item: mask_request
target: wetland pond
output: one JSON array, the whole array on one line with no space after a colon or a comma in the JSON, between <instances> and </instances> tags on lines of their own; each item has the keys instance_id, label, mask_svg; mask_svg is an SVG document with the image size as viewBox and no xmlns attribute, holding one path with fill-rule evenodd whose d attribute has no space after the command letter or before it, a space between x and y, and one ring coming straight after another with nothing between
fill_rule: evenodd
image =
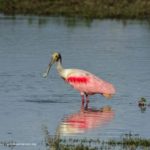
<instances>
[{"instance_id":1,"label":"wetland pond","mask_svg":"<svg viewBox=\"0 0 150 150\"><path fill-rule=\"evenodd\" d=\"M14 141L18 146L14 147L15 150L20 149L42 150L45 149L43 127L46 127L48 131L51 135L57 135L62 138L88 138L98 138L104 140L113 139L117 139L126 134L130 134L144 138L150 139L150 106L143 109L138 108L138 102L141 97L145 97L150 104L150 24L145 21L129 20L125 21L113 20L86 20L69 18L55 17L19 16L15 17L0 15L0 149L10 149L10 147L4 147L4 142ZM79 93L74 90L60 79L54 66L53 66L47 79L42 78L42 74L49 62L51 54L55 51L59 51L62 55L63 66L67 68L79 68L89 71L114 84L117 90L116 95L110 100L106 100L100 95L96 95L90 96L89 108L85 110L81 105L81 98Z\"/></svg>"}]
</instances>

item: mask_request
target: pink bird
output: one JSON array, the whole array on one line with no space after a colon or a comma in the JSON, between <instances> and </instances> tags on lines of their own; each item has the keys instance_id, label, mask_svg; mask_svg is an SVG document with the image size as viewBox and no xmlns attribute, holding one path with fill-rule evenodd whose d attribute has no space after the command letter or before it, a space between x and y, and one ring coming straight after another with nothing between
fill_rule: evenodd
<instances>
[{"instance_id":1,"label":"pink bird","mask_svg":"<svg viewBox=\"0 0 150 150\"><path fill-rule=\"evenodd\" d=\"M88 96L91 95L96 94L100 94L107 98L111 98L115 93L115 89L113 85L112 84L97 77L91 73L88 72L83 70L77 69L64 69L62 65L62 58L60 54L61 53L56 52L52 54L52 57L47 69L45 73L43 73L43 77L47 77L50 69L52 65L52 64L56 63L56 67L59 74L61 78L65 80L65 82L69 84L75 89L80 92L80 94L82 98L82 104L84 104L84 97L86 97L86 105L87 105L89 101Z\"/></svg>"}]
</instances>

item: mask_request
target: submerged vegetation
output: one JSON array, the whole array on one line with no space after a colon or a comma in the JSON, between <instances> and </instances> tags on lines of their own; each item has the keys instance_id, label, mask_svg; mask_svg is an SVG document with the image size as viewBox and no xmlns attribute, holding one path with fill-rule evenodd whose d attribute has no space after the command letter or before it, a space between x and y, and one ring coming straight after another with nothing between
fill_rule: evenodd
<instances>
[{"instance_id":1,"label":"submerged vegetation","mask_svg":"<svg viewBox=\"0 0 150 150\"><path fill-rule=\"evenodd\" d=\"M148 0L0 0L0 12L6 14L11 14L9 15L16 14L21 14L48 15L55 15L70 16L74 16L72 17L78 16L88 18L120 18L141 19L150 18L150 1Z\"/></svg>"}]
</instances>

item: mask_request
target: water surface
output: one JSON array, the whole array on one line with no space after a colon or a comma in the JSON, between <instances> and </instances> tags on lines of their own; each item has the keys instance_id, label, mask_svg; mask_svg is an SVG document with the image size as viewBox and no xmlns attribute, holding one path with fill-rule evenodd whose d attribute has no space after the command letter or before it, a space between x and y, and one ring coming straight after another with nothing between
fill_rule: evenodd
<instances>
[{"instance_id":1,"label":"water surface","mask_svg":"<svg viewBox=\"0 0 150 150\"><path fill-rule=\"evenodd\" d=\"M8 17L1 15L0 18L0 141L14 141L20 143L36 143L36 146L22 146L21 149L43 149L44 141L44 134L41 126L46 126L51 135L58 135L64 137L77 137L98 138L102 139L119 138L124 134L130 133L139 135L145 138L150 138L150 124L149 117L150 109L148 106L145 111L141 111L138 105L138 101L141 97L145 97L150 103L150 27L147 22L135 21L128 21L124 24L122 21L110 20L99 20L87 21L78 19L76 20L69 18L67 19L59 17L42 17L26 16ZM50 55L55 51L59 51L62 55L63 63L64 67L71 68L78 68L90 71L100 77L113 83L118 91L112 100L106 100L100 95L95 95L90 97L90 102L88 111L81 107L81 99L79 93L74 90L62 81L55 70L55 66L53 66L47 79L42 78L41 74L45 69L49 63ZM16 149L20 149L19 145Z\"/></svg>"}]
</instances>

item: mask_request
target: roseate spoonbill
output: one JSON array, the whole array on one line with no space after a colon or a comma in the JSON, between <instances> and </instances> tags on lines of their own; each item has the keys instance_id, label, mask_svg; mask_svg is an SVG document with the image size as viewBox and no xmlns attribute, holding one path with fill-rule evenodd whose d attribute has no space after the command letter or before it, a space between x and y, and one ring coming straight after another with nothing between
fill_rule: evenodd
<instances>
[{"instance_id":1,"label":"roseate spoonbill","mask_svg":"<svg viewBox=\"0 0 150 150\"><path fill-rule=\"evenodd\" d=\"M91 95L96 94L100 94L107 98L111 98L115 93L115 89L113 85L110 83L101 79L90 73L86 71L78 69L64 69L62 65L62 58L60 53L56 52L52 54L52 57L47 69L45 73L43 73L43 77L47 77L50 69L52 65L52 64L56 63L56 66L58 73L62 79L63 79L75 89L80 92L82 99L82 104L84 104L84 97L86 97L86 103L87 105L89 101L88 96Z\"/></svg>"}]
</instances>

